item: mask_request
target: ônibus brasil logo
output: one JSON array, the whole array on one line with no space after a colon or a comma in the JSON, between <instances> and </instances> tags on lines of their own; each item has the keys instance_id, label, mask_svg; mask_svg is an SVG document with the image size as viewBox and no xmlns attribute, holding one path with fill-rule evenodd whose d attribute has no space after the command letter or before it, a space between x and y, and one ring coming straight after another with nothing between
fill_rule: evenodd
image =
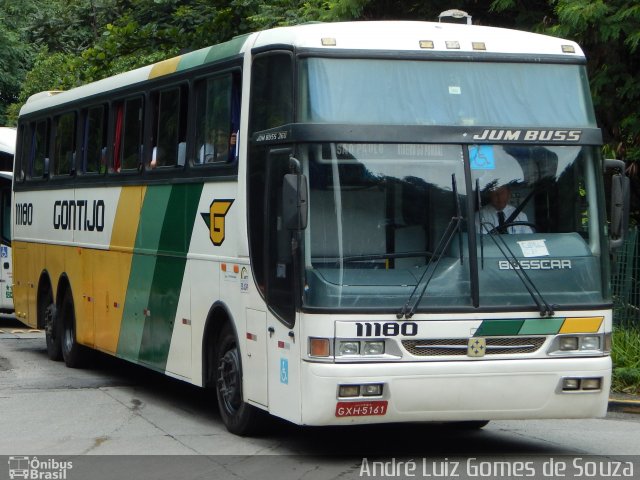
<instances>
[{"instance_id":1,"label":"\u00f4nibus brasil logo","mask_svg":"<svg viewBox=\"0 0 640 480\"><path fill-rule=\"evenodd\" d=\"M36 457L31 458L27 456L10 456L8 460L9 472L10 479L15 479L52 480L67 480L67 471L73 468L72 461L61 461L49 458L45 460L41 460Z\"/></svg>"}]
</instances>

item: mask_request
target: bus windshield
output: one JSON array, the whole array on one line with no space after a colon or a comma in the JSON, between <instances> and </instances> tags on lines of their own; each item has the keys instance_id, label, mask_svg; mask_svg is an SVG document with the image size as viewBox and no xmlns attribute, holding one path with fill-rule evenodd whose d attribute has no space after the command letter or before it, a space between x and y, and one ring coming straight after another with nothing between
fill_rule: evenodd
<instances>
[{"instance_id":1,"label":"bus windshield","mask_svg":"<svg viewBox=\"0 0 640 480\"><path fill-rule=\"evenodd\" d=\"M298 106L298 117L301 122L372 124L466 126L477 125L490 126L573 127L596 127L585 67L581 65L556 64L398 60L362 59L307 58L301 61Z\"/></svg>"},{"instance_id":2,"label":"bus windshield","mask_svg":"<svg viewBox=\"0 0 640 480\"><path fill-rule=\"evenodd\" d=\"M401 309L416 285L426 286L424 295L417 306L418 312L440 307L468 307L479 301L479 306L508 305L527 309L536 304L513 269L525 270L546 301L557 305L600 304L605 296L605 255L601 255L603 234L603 214L598 210L600 185L595 167L598 154L596 148L573 146L490 145L472 146L425 144L322 143L299 146L309 183L309 225L305 232L305 277L304 300L306 307ZM447 228L459 213L463 218L455 232ZM465 178L464 159L468 154L470 178ZM469 250L470 236L476 240L475 254ZM476 281L479 297L474 300L472 285ZM472 275L471 262L477 262L477 276ZM506 216L499 223L498 210Z\"/></svg>"}]
</instances>

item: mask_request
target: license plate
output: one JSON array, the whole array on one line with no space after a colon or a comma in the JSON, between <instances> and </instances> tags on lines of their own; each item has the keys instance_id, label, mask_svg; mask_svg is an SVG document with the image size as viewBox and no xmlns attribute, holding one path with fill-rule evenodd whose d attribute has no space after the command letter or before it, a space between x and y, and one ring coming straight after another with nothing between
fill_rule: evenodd
<instances>
[{"instance_id":1,"label":"license plate","mask_svg":"<svg viewBox=\"0 0 640 480\"><path fill-rule=\"evenodd\" d=\"M337 402L335 416L338 417L365 416L378 416L385 415L387 409L388 401L384 400L379 401L371 401L349 402Z\"/></svg>"}]
</instances>

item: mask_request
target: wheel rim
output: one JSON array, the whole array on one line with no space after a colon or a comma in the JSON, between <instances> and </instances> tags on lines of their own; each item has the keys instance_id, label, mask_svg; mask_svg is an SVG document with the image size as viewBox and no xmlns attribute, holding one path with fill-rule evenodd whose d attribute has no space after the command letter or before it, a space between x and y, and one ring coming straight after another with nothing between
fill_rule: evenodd
<instances>
[{"instance_id":1,"label":"wheel rim","mask_svg":"<svg viewBox=\"0 0 640 480\"><path fill-rule=\"evenodd\" d=\"M220 398L226 411L230 414L234 414L241 406L241 399L240 366L237 348L233 347L226 352L220 359L218 369L217 386Z\"/></svg>"},{"instance_id":2,"label":"wheel rim","mask_svg":"<svg viewBox=\"0 0 640 480\"><path fill-rule=\"evenodd\" d=\"M75 340L74 321L72 317L72 309L66 306L63 313L64 314L63 319L65 328L62 337L63 347L66 352L70 352L73 347Z\"/></svg>"},{"instance_id":3,"label":"wheel rim","mask_svg":"<svg viewBox=\"0 0 640 480\"><path fill-rule=\"evenodd\" d=\"M45 333L48 338L55 339L54 329L53 314L53 310L54 308L52 304L48 304L50 305L45 309L44 316Z\"/></svg>"}]
</instances>

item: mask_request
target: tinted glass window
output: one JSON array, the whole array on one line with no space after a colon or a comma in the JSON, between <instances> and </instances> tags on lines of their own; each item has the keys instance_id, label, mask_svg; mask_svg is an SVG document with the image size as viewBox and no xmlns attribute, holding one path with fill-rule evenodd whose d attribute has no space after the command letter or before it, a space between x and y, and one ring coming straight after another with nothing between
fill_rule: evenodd
<instances>
[{"instance_id":1,"label":"tinted glass window","mask_svg":"<svg viewBox=\"0 0 640 480\"><path fill-rule=\"evenodd\" d=\"M56 176L69 175L74 168L75 154L75 135L76 113L69 113L61 116L56 119L56 124L54 160L54 173Z\"/></svg>"}]
</instances>

